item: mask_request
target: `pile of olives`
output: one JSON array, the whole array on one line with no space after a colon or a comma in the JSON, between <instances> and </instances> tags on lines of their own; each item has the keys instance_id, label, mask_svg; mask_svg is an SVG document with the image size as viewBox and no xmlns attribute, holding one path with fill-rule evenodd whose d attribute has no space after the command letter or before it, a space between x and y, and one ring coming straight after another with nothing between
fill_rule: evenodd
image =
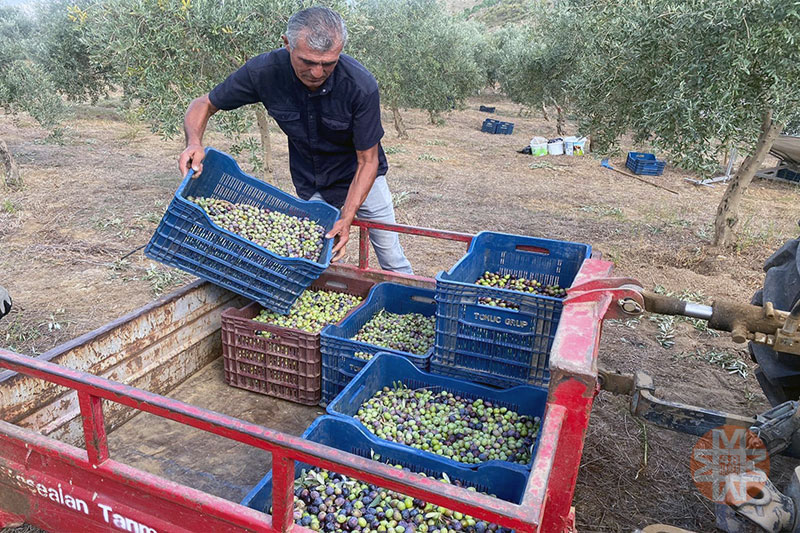
<instances>
[{"instance_id":1,"label":"pile of olives","mask_svg":"<svg viewBox=\"0 0 800 533\"><path fill-rule=\"evenodd\" d=\"M267 209L240 203L235 204L221 199L189 196L187 199L203 208L215 224L275 253L284 257L301 258L317 261L320 257L323 249L325 232L324 228L306 217L302 218Z\"/></svg>"},{"instance_id":2,"label":"pile of olives","mask_svg":"<svg viewBox=\"0 0 800 533\"><path fill-rule=\"evenodd\" d=\"M398 314L380 309L359 331L353 338L359 341L387 348L406 352L418 355L425 355L433 345L435 338L435 316L428 317L418 313Z\"/></svg>"},{"instance_id":3,"label":"pile of olives","mask_svg":"<svg viewBox=\"0 0 800 533\"><path fill-rule=\"evenodd\" d=\"M360 407L355 417L378 437L441 455L460 462L474 464L495 459L528 465L540 424L540 417L530 417L481 399L467 399L449 392L432 388L411 389L401 383L382 389Z\"/></svg>"},{"instance_id":4,"label":"pile of olives","mask_svg":"<svg viewBox=\"0 0 800 533\"><path fill-rule=\"evenodd\" d=\"M304 470L295 482L294 499L294 520L296 524L318 531L331 532L378 533L448 533L464 531L470 533L511 533L510 529L503 528L420 500L315 467L310 470ZM444 474L441 481L449 483L448 477ZM461 486L461 482L453 481L453 485ZM467 490L476 491L472 486ZM376 454L373 459L380 460Z\"/></svg>"},{"instance_id":5,"label":"pile of olives","mask_svg":"<svg viewBox=\"0 0 800 533\"><path fill-rule=\"evenodd\" d=\"M561 298L566 297L566 289L562 288L558 285L544 285L540 282L533 279L529 279L509 274L503 274L486 271L475 283L479 285L499 288L528 293L532 293ZM482 297L478 300L482 304L513 309L518 309L519 305L501 299L488 297Z\"/></svg>"},{"instance_id":6,"label":"pile of olives","mask_svg":"<svg viewBox=\"0 0 800 533\"><path fill-rule=\"evenodd\" d=\"M282 327L302 330L311 333L319 333L326 325L338 322L345 317L347 313L363 301L361 297L339 292L313 289L309 289L304 291L292 306L287 315L281 315L272 311L264 309L253 320ZM269 338L268 332L262 332L262 336Z\"/></svg>"}]
</instances>

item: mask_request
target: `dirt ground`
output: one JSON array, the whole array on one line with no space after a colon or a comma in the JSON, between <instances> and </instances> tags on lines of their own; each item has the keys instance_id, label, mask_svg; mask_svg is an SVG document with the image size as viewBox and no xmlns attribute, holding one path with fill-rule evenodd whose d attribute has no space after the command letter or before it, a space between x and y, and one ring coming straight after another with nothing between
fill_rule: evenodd
<instances>
[{"instance_id":1,"label":"dirt ground","mask_svg":"<svg viewBox=\"0 0 800 533\"><path fill-rule=\"evenodd\" d=\"M391 166L389 179L401 223L474 233L489 230L589 243L616 265L616 274L637 278L645 287L679 293L708 302L718 297L747 302L763 280L762 262L785 241L798 235L800 188L784 182L756 180L745 195L737 244L723 251L710 248L714 213L724 187L696 187L683 179L692 176L668 166L663 176L650 179L681 192L679 197L602 168L598 157L550 156L537 158L517 153L535 135L555 137L555 124L538 116L518 117L516 105L489 95L469 102L468 109L449 114L444 125L430 125L426 113L405 111L410 139L398 140L386 113L384 146ZM53 137L25 117L0 116L0 134L18 160L26 186L20 191L0 190L0 281L14 297L15 310L0 323L0 345L32 356L97 327L189 281L191 277L148 260L138 248L147 243L180 180L176 163L180 140L163 141L142 125L125 122L115 100L96 105L79 107L62 135ZM595 401L574 502L581 532L628 532L651 523L666 523L698 531L714 531L713 505L696 491L688 471L691 449L697 439L642 424L628 414L626 399L601 392ZM753 375L747 352L724 335L715 336L687 322L644 319L637 323L607 322L600 348L601 366L628 372L641 369L653 375L659 396L749 416L768 407ZM450 267L463 253L463 247L420 238L402 240L417 273L429 275ZM491 135L479 132L485 114L478 112L478 104L496 105L498 118L516 123L513 135ZM287 184L287 148L282 133L273 125L276 177ZM795 463L777 458L772 464L772 472L784 476ZM229 142L211 132L206 143L227 151ZM613 166L624 169L624 152L610 160Z\"/></svg>"}]
</instances>

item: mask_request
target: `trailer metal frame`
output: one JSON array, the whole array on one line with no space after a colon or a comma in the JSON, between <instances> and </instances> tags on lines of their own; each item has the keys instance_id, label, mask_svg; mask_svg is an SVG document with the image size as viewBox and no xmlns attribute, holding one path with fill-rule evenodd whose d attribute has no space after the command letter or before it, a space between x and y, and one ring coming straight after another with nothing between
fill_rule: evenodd
<instances>
[{"instance_id":1,"label":"trailer metal frame","mask_svg":"<svg viewBox=\"0 0 800 533\"><path fill-rule=\"evenodd\" d=\"M643 305L640 293L620 280L607 279L613 264L595 258L586 260L568 294L550 356L551 380L539 446L522 502L518 505L430 479L248 422L93 375L0 349L0 367L48 381L78 392L85 448L76 447L2 420L0 415L0 527L26 522L50 531L126 531L138 533L241 531L289 532L311 531L293 523L293 488L295 459L337 472L522 532L575 532L575 516L572 501L589 417L598 386L597 356L603 318L621 317L621 302L633 300ZM113 402L271 452L273 459L273 512L271 516L140 470L110 458L102 402ZM359 265L333 265L334 270L376 279L431 286L431 278L390 273L369 267L368 228L470 243L473 235L424 228L354 221L360 231Z\"/></svg>"}]
</instances>

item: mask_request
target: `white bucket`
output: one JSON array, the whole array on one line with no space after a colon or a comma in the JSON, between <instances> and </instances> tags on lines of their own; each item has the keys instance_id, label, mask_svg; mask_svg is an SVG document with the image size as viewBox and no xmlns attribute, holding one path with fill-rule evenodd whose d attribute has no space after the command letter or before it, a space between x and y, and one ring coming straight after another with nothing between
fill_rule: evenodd
<instances>
[{"instance_id":1,"label":"white bucket","mask_svg":"<svg viewBox=\"0 0 800 533\"><path fill-rule=\"evenodd\" d=\"M573 142L573 155L577 156L581 156L585 154L586 150L587 137L582 137Z\"/></svg>"},{"instance_id":2,"label":"white bucket","mask_svg":"<svg viewBox=\"0 0 800 533\"><path fill-rule=\"evenodd\" d=\"M547 139L540 137L535 137L530 141L531 155L536 156L543 156L548 154L548 148Z\"/></svg>"},{"instance_id":3,"label":"white bucket","mask_svg":"<svg viewBox=\"0 0 800 533\"><path fill-rule=\"evenodd\" d=\"M558 141L556 142L552 142L547 144L548 153L551 155L564 155L564 141Z\"/></svg>"},{"instance_id":4,"label":"white bucket","mask_svg":"<svg viewBox=\"0 0 800 533\"><path fill-rule=\"evenodd\" d=\"M578 140L577 137L572 136L564 137L564 154L568 156L573 156L574 148L574 143Z\"/></svg>"}]
</instances>

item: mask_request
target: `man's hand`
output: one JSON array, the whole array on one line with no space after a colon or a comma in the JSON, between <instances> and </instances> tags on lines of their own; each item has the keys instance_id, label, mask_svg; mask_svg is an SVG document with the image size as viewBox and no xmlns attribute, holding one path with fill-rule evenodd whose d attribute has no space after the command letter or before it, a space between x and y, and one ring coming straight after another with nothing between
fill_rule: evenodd
<instances>
[{"instance_id":1,"label":"man's hand","mask_svg":"<svg viewBox=\"0 0 800 533\"><path fill-rule=\"evenodd\" d=\"M332 262L337 262L345 255L346 245L349 240L349 237L351 222L343 219L339 219L335 223L332 229L325 237L328 238L336 238L332 251Z\"/></svg>"},{"instance_id":2,"label":"man's hand","mask_svg":"<svg viewBox=\"0 0 800 533\"><path fill-rule=\"evenodd\" d=\"M179 158L179 169L183 178L185 178L190 168L194 171L193 178L199 176L202 172L203 167L202 162L205 157L204 147L200 144L191 144L182 152Z\"/></svg>"},{"instance_id":3,"label":"man's hand","mask_svg":"<svg viewBox=\"0 0 800 533\"><path fill-rule=\"evenodd\" d=\"M6 289L0 286L0 318L1 318L10 312L12 305L12 300L9 294Z\"/></svg>"}]
</instances>

